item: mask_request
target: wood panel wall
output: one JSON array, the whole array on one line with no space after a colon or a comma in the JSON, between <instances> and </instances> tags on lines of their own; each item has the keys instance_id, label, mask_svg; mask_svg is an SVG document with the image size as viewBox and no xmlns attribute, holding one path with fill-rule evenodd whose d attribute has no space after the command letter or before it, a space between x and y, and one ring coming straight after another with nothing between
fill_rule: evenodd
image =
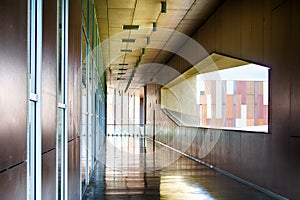
<instances>
[{"instance_id":1,"label":"wood panel wall","mask_svg":"<svg viewBox=\"0 0 300 200\"><path fill-rule=\"evenodd\" d=\"M42 197L46 200L55 199L56 189L56 119L56 103L57 93L56 89L57 75L57 18L52 16L57 16L57 6L56 1L47 0L43 2L43 30L42 57L43 61L42 72L42 154Z\"/></svg>"},{"instance_id":2,"label":"wood panel wall","mask_svg":"<svg viewBox=\"0 0 300 200\"><path fill-rule=\"evenodd\" d=\"M299 18L300 1L295 0L226 0L193 36L210 54L214 52L271 67L270 78L270 119L269 134L224 131L215 147L205 160L214 165L265 188L292 199L300 199L300 194L298 188L300 177L300 127L299 123L300 113L299 100L300 94L299 79L300 69L298 60L300 41L299 37L300 33ZM191 66L187 63L182 61L178 56L174 56L167 64L182 72ZM191 150L190 154L198 155ZM183 45L182 49L189 48Z\"/></svg>"},{"instance_id":3,"label":"wood panel wall","mask_svg":"<svg viewBox=\"0 0 300 200\"><path fill-rule=\"evenodd\" d=\"M26 164L27 155L27 71L27 2L15 0L4 0L0 2L0 16L1 20L0 25L0 90L0 108L1 112L0 119L1 124L0 129L0 195L1 199L26 199L27 162Z\"/></svg>"},{"instance_id":4,"label":"wood panel wall","mask_svg":"<svg viewBox=\"0 0 300 200\"><path fill-rule=\"evenodd\" d=\"M80 188L80 148L80 110L80 95L81 75L80 71L81 63L81 0L70 1L69 10L70 15L69 18L69 50L69 86L68 100L69 108L68 112L69 116L69 124L68 133L69 137L68 154L68 168L69 174L68 179L69 183L68 188L69 199L79 199L81 191Z\"/></svg>"}]
</instances>

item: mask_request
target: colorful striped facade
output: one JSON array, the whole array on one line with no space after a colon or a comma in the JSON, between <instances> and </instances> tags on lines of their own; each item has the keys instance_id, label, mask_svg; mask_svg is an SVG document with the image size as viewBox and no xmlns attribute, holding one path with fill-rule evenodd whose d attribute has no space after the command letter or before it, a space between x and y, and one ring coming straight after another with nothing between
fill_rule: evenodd
<instances>
[{"instance_id":1,"label":"colorful striped facade","mask_svg":"<svg viewBox=\"0 0 300 200\"><path fill-rule=\"evenodd\" d=\"M240 128L242 129L248 127L268 125L268 82L264 81L249 81L227 80L206 80L204 83L204 87L200 88L198 92L199 96L197 97L199 100L197 106L197 116L199 120L199 125L206 127L214 127L218 128L222 127L229 128Z\"/></svg>"}]
</instances>

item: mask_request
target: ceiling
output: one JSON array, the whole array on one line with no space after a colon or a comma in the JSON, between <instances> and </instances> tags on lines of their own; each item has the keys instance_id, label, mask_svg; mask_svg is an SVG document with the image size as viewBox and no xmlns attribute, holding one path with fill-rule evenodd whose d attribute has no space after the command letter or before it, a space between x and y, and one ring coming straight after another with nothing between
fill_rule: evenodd
<instances>
[{"instance_id":1,"label":"ceiling","mask_svg":"<svg viewBox=\"0 0 300 200\"><path fill-rule=\"evenodd\" d=\"M98 22L103 54L107 75L107 83L108 87L116 88L125 92L131 92L141 87L159 77L167 74L170 78L164 80L160 84L164 85L173 78L180 74L169 67L164 65L176 52L185 42L187 37L182 35L182 33L188 36L192 34L201 26L220 4L223 0L124 0L95 0L96 11ZM123 25L139 25L139 30L123 30ZM162 8L161 1L166 1L166 13L162 13ZM134 42L122 41L122 39L131 39L135 40ZM153 30L154 22L157 26L157 31ZM128 51L133 52L121 52L121 50Z\"/></svg>"}]
</instances>

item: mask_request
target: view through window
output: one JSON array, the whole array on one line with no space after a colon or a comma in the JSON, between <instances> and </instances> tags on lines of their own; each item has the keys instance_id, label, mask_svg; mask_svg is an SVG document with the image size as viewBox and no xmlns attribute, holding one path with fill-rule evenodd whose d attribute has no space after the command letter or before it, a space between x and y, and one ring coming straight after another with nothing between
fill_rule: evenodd
<instances>
[{"instance_id":1,"label":"view through window","mask_svg":"<svg viewBox=\"0 0 300 200\"><path fill-rule=\"evenodd\" d=\"M198 121L200 126L205 127L211 127L227 129L232 129L264 132L268 132L268 104L269 84L268 80L269 76L269 68L254 64L248 64L240 66L197 75L197 116Z\"/></svg>"}]
</instances>

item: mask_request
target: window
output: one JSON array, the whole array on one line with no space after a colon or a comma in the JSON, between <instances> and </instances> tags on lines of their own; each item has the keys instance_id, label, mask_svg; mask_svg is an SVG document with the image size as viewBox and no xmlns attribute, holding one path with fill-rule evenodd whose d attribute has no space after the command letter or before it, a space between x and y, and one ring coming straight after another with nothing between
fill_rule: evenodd
<instances>
[{"instance_id":1,"label":"window","mask_svg":"<svg viewBox=\"0 0 300 200\"><path fill-rule=\"evenodd\" d=\"M269 82L269 68L264 66L259 65L228 57L216 54L212 54L162 88L161 93L162 109L175 121L180 122L179 125L188 126L197 126L210 128L264 132L268 132Z\"/></svg>"},{"instance_id":2,"label":"window","mask_svg":"<svg viewBox=\"0 0 300 200\"><path fill-rule=\"evenodd\" d=\"M213 127L227 129L234 129L252 131L268 132L268 96L269 90L268 74L269 69L266 67L254 64L248 64L240 66L197 75L197 107L199 111L197 117L199 121L199 125L205 127Z\"/></svg>"}]
</instances>

